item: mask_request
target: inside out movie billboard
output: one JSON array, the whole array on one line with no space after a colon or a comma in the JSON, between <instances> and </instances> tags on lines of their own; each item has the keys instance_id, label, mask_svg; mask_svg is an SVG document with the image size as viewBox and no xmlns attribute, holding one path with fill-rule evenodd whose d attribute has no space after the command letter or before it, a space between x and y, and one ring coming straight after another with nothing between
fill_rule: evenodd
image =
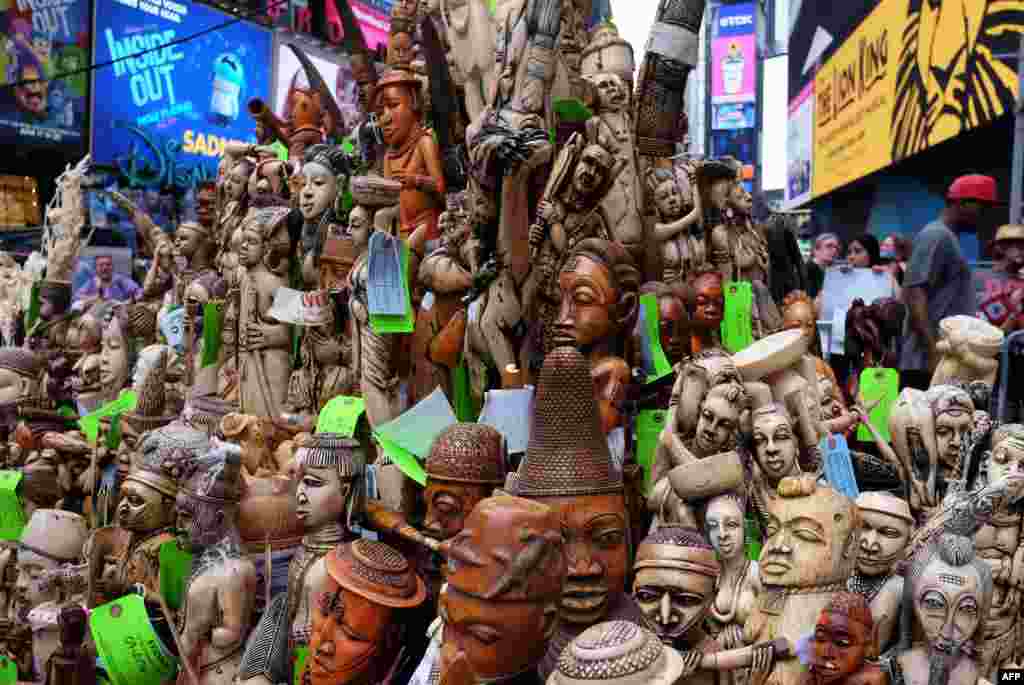
<instances>
[{"instance_id":1,"label":"inside out movie billboard","mask_svg":"<svg viewBox=\"0 0 1024 685\"><path fill-rule=\"evenodd\" d=\"M245 106L252 97L270 98L271 32L253 24L238 21L207 6L185 0L95 0L94 60L99 63L117 60L113 65L93 71L94 92L105 94L93 102L91 149L94 162L115 168L133 183L143 186L187 186L214 176L225 145L232 141L255 143L254 123ZM187 46L175 42L187 38Z\"/></svg>"},{"instance_id":2,"label":"inside out movie billboard","mask_svg":"<svg viewBox=\"0 0 1024 685\"><path fill-rule=\"evenodd\" d=\"M89 0L6 0L0 4L0 144L15 144L20 146L69 145L84 147L83 133L87 106L87 73L80 73L58 78L53 77L83 69L89 65ZM34 79L51 79L26 83Z\"/></svg>"}]
</instances>

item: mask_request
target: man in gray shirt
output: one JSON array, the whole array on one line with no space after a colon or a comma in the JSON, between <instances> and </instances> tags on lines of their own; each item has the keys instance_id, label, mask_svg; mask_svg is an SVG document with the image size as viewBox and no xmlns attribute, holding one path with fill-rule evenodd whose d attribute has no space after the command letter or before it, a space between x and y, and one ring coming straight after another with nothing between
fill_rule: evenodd
<instances>
[{"instance_id":1,"label":"man in gray shirt","mask_svg":"<svg viewBox=\"0 0 1024 685\"><path fill-rule=\"evenodd\" d=\"M915 238L913 252L904 278L903 295L907 308L900 359L901 386L928 389L931 375L938 362L937 346L939 321L947 317L957 315L975 316L978 304L969 266L961 250L958 233L975 232L985 210L997 202L995 181L990 176L968 175L955 180L947 193L946 206L940 218L926 226Z\"/></svg>"}]
</instances>

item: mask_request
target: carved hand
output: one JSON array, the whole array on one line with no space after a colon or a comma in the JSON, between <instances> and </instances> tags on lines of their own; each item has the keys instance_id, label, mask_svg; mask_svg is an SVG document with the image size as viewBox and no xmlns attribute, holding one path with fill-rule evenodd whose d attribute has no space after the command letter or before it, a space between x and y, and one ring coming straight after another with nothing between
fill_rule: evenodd
<instances>
[{"instance_id":1,"label":"carved hand","mask_svg":"<svg viewBox=\"0 0 1024 685\"><path fill-rule=\"evenodd\" d=\"M773 646L769 645L755 651L750 672L750 685L764 685L772 671L774 656L774 650Z\"/></svg>"},{"instance_id":2,"label":"carved hand","mask_svg":"<svg viewBox=\"0 0 1024 685\"><path fill-rule=\"evenodd\" d=\"M679 652L683 659L683 666L680 675L680 679L686 678L694 673L700 666L701 660L704 655L699 649L694 649L686 651Z\"/></svg>"}]
</instances>

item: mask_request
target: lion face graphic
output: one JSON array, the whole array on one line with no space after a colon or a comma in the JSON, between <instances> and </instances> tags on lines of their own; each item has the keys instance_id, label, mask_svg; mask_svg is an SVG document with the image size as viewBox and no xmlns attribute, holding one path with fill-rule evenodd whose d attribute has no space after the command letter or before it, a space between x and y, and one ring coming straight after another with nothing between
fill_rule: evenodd
<instances>
[{"instance_id":1,"label":"lion face graphic","mask_svg":"<svg viewBox=\"0 0 1024 685\"><path fill-rule=\"evenodd\" d=\"M1015 98L1012 86L1017 80L1015 60L1024 27L1024 3L1015 0L908 0L908 9L898 67L892 126L892 158L898 161L970 129L987 124L1013 108Z\"/></svg>"}]
</instances>

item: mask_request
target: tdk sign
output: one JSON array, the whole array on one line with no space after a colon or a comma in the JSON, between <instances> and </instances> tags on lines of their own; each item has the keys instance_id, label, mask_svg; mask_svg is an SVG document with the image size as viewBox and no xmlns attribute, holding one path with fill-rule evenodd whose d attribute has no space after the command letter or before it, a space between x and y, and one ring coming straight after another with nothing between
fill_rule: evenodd
<instances>
[{"instance_id":1,"label":"tdk sign","mask_svg":"<svg viewBox=\"0 0 1024 685\"><path fill-rule=\"evenodd\" d=\"M720 19L720 26L723 28L737 28L749 26L753 26L753 17L749 15L744 15L740 16L725 16Z\"/></svg>"},{"instance_id":2,"label":"tdk sign","mask_svg":"<svg viewBox=\"0 0 1024 685\"><path fill-rule=\"evenodd\" d=\"M718 6L717 25L718 36L737 36L754 34L756 30L756 6L750 2L741 2L739 3L722 5Z\"/></svg>"}]
</instances>

